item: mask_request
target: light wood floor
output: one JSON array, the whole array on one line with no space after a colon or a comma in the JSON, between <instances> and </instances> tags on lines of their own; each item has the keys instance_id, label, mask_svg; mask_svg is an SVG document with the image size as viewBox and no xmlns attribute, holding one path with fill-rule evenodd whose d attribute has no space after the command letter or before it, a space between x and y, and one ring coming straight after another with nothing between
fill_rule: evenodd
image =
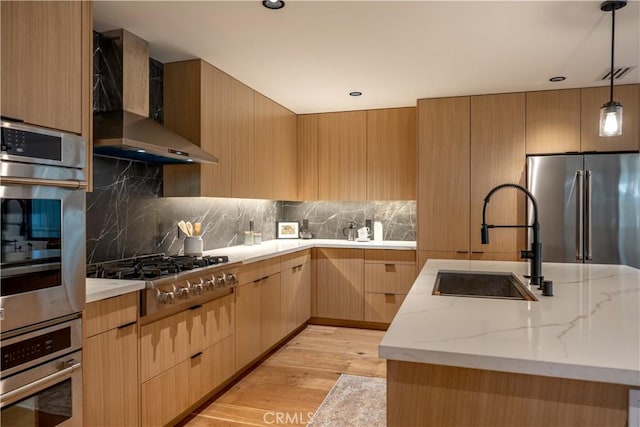
<instances>
[{"instance_id":1,"label":"light wood floor","mask_svg":"<svg viewBox=\"0 0 640 427\"><path fill-rule=\"evenodd\" d=\"M342 373L376 377L386 377L386 361L377 357L379 343L384 335L383 331L310 325L220 397L194 413L181 424L189 427L220 426L305 425Z\"/></svg>"}]
</instances>

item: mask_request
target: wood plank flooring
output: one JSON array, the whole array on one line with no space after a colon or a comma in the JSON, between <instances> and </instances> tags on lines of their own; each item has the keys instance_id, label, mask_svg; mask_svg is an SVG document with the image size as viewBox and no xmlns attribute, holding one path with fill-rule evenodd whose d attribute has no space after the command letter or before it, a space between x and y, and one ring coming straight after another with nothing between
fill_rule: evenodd
<instances>
[{"instance_id":1,"label":"wood plank flooring","mask_svg":"<svg viewBox=\"0 0 640 427\"><path fill-rule=\"evenodd\" d=\"M184 420L180 425L190 427L227 427L277 425L305 425L324 399L342 373L375 377L386 377L386 361L378 358L378 346L385 332L372 330L310 325L217 399L200 408Z\"/></svg>"}]
</instances>

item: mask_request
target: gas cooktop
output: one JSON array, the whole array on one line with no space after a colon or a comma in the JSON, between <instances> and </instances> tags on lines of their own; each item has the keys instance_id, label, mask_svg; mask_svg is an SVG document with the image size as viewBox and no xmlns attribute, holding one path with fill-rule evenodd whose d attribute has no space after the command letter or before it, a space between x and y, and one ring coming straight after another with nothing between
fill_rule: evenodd
<instances>
[{"instance_id":1,"label":"gas cooktop","mask_svg":"<svg viewBox=\"0 0 640 427\"><path fill-rule=\"evenodd\" d=\"M164 254L152 254L124 259L91 264L87 265L87 277L92 278L141 280L151 281L183 272L224 264L229 262L228 256L205 256L201 257L176 255L168 256Z\"/></svg>"}]
</instances>

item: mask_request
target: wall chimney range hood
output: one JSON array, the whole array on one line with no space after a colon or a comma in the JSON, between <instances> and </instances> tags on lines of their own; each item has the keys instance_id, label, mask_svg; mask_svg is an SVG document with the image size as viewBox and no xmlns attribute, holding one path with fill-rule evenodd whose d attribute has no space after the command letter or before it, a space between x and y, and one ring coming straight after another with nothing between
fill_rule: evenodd
<instances>
[{"instance_id":1,"label":"wall chimney range hood","mask_svg":"<svg viewBox=\"0 0 640 427\"><path fill-rule=\"evenodd\" d=\"M149 50L147 42L131 33L121 29L102 33L100 46L94 46L94 60L97 71L94 81L94 153L113 157L118 157L157 163L218 163L218 159L190 141L166 128L159 123L149 118Z\"/></svg>"}]
</instances>

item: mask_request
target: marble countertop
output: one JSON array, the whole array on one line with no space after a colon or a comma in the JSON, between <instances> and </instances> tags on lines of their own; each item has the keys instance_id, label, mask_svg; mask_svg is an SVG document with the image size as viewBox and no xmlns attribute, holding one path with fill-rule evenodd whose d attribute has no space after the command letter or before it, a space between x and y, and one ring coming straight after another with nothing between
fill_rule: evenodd
<instances>
[{"instance_id":1,"label":"marble countertop","mask_svg":"<svg viewBox=\"0 0 640 427\"><path fill-rule=\"evenodd\" d=\"M419 275L379 346L379 357L394 360L435 364L640 386L640 271L629 266L543 263L543 273L546 279L554 280L554 297L543 297L538 289L531 290L539 301L522 301L431 295L438 270L492 271L513 272L525 283L529 264L522 262L467 261L453 260L429 260Z\"/></svg>"},{"instance_id":2,"label":"marble countertop","mask_svg":"<svg viewBox=\"0 0 640 427\"><path fill-rule=\"evenodd\" d=\"M92 278L86 278L86 303L89 303L141 290L145 288L145 281L137 280L102 279Z\"/></svg>"},{"instance_id":3,"label":"marble countertop","mask_svg":"<svg viewBox=\"0 0 640 427\"><path fill-rule=\"evenodd\" d=\"M247 246L241 245L205 251L203 255L225 255L229 257L230 263L241 263L246 264L298 251L315 247L374 249L416 250L416 241L377 241L361 242L333 239L287 239L266 241L257 245ZM135 280L119 280L86 278L86 302L88 303L144 289L146 282Z\"/></svg>"}]
</instances>

